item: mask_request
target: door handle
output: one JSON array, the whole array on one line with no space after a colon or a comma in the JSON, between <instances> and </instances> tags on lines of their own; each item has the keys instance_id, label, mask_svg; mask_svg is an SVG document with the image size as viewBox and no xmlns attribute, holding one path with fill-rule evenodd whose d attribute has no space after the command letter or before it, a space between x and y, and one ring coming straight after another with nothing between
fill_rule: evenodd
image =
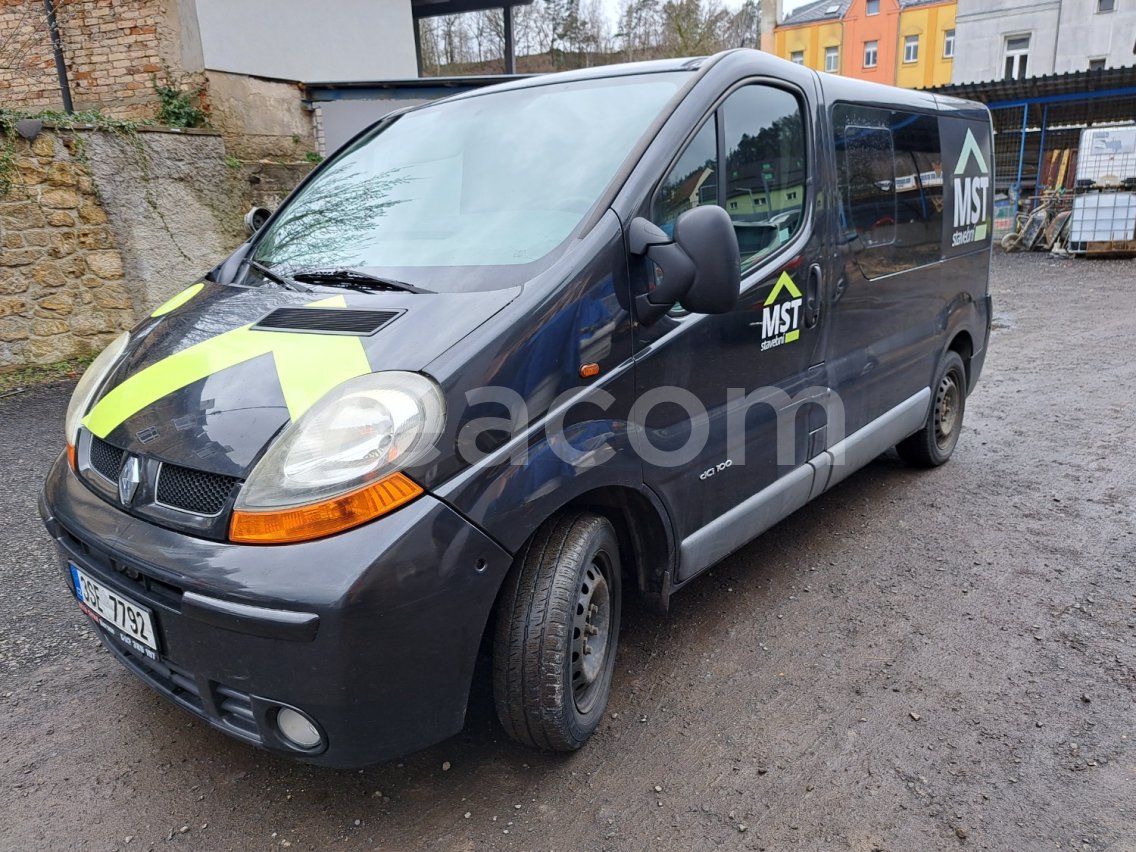
<instances>
[{"instance_id":1,"label":"door handle","mask_svg":"<svg viewBox=\"0 0 1136 852\"><path fill-rule=\"evenodd\" d=\"M821 292L823 273L820 264L813 264L809 270L805 298L804 323L806 327L811 328L818 324L820 316Z\"/></svg>"}]
</instances>

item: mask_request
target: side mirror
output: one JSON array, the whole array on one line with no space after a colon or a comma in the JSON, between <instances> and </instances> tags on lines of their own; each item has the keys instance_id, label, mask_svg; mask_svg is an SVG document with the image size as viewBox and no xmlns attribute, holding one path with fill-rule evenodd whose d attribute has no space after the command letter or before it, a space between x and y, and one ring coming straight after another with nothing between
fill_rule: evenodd
<instances>
[{"instance_id":1,"label":"side mirror","mask_svg":"<svg viewBox=\"0 0 1136 852\"><path fill-rule=\"evenodd\" d=\"M271 215L271 211L262 207L252 207L244 217L244 224L250 235L256 233L265 223Z\"/></svg>"},{"instance_id":2,"label":"side mirror","mask_svg":"<svg viewBox=\"0 0 1136 852\"><path fill-rule=\"evenodd\" d=\"M719 206L707 205L684 212L675 223L673 240L661 229L644 219L633 219L628 231L629 247L632 254L646 257L648 269L647 292L636 297L636 317L644 324L654 323L678 302L685 310L695 313L726 313L736 305L740 289L740 254L736 234L730 216Z\"/></svg>"}]
</instances>

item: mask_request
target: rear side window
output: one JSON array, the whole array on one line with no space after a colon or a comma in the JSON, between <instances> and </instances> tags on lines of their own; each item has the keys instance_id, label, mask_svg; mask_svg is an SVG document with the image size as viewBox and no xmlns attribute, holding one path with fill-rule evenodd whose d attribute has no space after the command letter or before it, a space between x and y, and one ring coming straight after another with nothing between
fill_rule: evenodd
<instances>
[{"instance_id":1,"label":"rear side window","mask_svg":"<svg viewBox=\"0 0 1136 852\"><path fill-rule=\"evenodd\" d=\"M896 167L893 134L888 128L847 125L844 129L844 188L849 224L855 231L856 237L864 249L892 245L895 240L897 203L896 182Z\"/></svg>"},{"instance_id":2,"label":"rear side window","mask_svg":"<svg viewBox=\"0 0 1136 852\"><path fill-rule=\"evenodd\" d=\"M935 262L941 257L943 194L942 148L937 117L922 114L842 104L834 108L835 144L840 177L842 231L866 277L874 278Z\"/></svg>"}]
</instances>

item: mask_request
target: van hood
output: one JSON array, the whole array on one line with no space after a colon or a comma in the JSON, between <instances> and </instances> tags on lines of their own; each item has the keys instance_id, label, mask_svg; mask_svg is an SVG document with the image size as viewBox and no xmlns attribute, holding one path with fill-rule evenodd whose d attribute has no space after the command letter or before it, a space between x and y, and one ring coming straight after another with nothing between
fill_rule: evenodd
<instances>
[{"instance_id":1,"label":"van hood","mask_svg":"<svg viewBox=\"0 0 1136 852\"><path fill-rule=\"evenodd\" d=\"M419 371L506 306L520 293L521 287L471 293L306 292L197 283L165 305L132 332L130 347L109 375L82 423L96 436L125 451L200 470L244 479L273 437L336 385L362 374L390 370Z\"/></svg>"}]
</instances>

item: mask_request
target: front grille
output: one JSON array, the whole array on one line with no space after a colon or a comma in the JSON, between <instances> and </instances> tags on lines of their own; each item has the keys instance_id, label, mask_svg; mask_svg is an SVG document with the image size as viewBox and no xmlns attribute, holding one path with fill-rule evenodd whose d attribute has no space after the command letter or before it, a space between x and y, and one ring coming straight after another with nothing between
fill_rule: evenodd
<instances>
[{"instance_id":1,"label":"front grille","mask_svg":"<svg viewBox=\"0 0 1136 852\"><path fill-rule=\"evenodd\" d=\"M241 481L236 478L195 470L163 462L159 473L156 491L157 502L168 507L203 515L217 515L223 510L235 485Z\"/></svg>"},{"instance_id":2,"label":"front grille","mask_svg":"<svg viewBox=\"0 0 1136 852\"><path fill-rule=\"evenodd\" d=\"M91 467L104 477L113 482L117 481L121 469L124 451L92 435L89 452Z\"/></svg>"},{"instance_id":3,"label":"front grille","mask_svg":"<svg viewBox=\"0 0 1136 852\"><path fill-rule=\"evenodd\" d=\"M301 308L278 308L251 327L255 330L304 331L369 336L397 317L400 312L357 309Z\"/></svg>"}]
</instances>

